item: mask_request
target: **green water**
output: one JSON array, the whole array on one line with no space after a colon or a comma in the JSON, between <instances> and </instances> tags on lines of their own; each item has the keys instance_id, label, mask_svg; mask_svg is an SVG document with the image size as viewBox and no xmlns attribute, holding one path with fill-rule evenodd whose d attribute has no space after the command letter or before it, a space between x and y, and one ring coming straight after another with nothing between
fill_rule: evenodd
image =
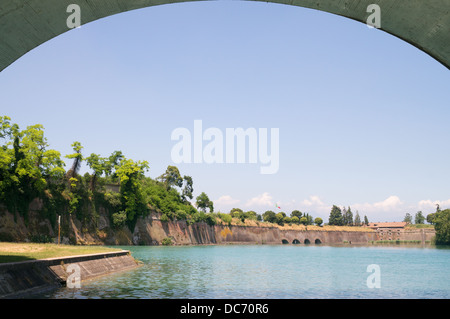
<instances>
[{"instance_id":1,"label":"green water","mask_svg":"<svg viewBox=\"0 0 450 319\"><path fill-rule=\"evenodd\" d=\"M396 247L337 247L318 245L228 245L226 246L142 246L122 247L131 251L133 256L143 262L143 266L137 269L82 283L81 288L62 288L42 297L49 298L203 298L274 298L278 299L313 298L450 298L450 277L448 271L450 264L450 249L430 247L426 248ZM367 277L376 275L379 287L368 288ZM377 265L379 270L376 274L368 271L368 265Z\"/></svg>"}]
</instances>

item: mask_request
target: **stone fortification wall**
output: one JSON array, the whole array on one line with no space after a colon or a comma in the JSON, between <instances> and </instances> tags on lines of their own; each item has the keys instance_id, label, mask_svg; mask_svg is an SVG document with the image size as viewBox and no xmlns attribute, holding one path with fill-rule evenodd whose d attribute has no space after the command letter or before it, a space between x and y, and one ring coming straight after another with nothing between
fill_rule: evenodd
<instances>
[{"instance_id":1,"label":"stone fortification wall","mask_svg":"<svg viewBox=\"0 0 450 319\"><path fill-rule=\"evenodd\" d=\"M120 229L113 229L106 210L99 207L99 217L95 225L84 225L72 215L62 222L66 226L61 239L64 244L131 245L159 245L164 238L170 237L173 243L180 245L244 243L257 244L281 244L282 242L303 244L308 243L340 244L345 242L350 243L367 243L371 241L383 240L420 241L424 243L432 241L435 234L433 229L372 230L362 231L329 231L282 229L275 227L253 226L231 226L217 225L211 226L204 223L197 223L190 225L185 220L162 222L159 214L155 213L138 219L132 231L125 226ZM57 231L48 220L39 220L37 212L43 203L36 202L30 208L28 224L24 223L23 218L10 213L0 206L0 241L30 241L33 237L43 234L56 239Z\"/></svg>"},{"instance_id":2,"label":"stone fortification wall","mask_svg":"<svg viewBox=\"0 0 450 319\"><path fill-rule=\"evenodd\" d=\"M160 244L164 238L168 237L172 239L172 242L178 245L213 244L271 244L294 243L302 244L309 243L339 244L344 242L359 243L366 243L377 239L375 231L315 231L309 230L305 231L282 229L275 227L241 226L234 226L217 225L211 226L204 223L197 223L189 226L185 221L180 221L162 222L153 216L139 219L134 230L132 237L129 241L137 245L149 245Z\"/></svg>"},{"instance_id":3,"label":"stone fortification wall","mask_svg":"<svg viewBox=\"0 0 450 319\"><path fill-rule=\"evenodd\" d=\"M435 236L435 230L427 228L418 229L410 228L404 229L377 229L377 240L388 241L419 241L423 243L431 242Z\"/></svg>"}]
</instances>

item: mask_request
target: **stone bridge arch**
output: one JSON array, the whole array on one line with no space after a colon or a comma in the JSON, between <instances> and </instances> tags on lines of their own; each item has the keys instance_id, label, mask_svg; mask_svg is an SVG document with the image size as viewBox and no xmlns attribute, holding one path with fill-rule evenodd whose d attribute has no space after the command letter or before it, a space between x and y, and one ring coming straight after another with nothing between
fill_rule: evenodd
<instances>
[{"instance_id":1,"label":"stone bridge arch","mask_svg":"<svg viewBox=\"0 0 450 319\"><path fill-rule=\"evenodd\" d=\"M184 0L13 0L0 1L0 72L20 57L41 44L57 36L70 30L67 25L67 19L73 11L68 11L69 5L78 5L81 12L81 25L119 13L147 7L172 3L188 2ZM367 11L370 5L378 5L380 9L381 25L380 29L397 37L409 43L428 54L448 68L450 68L450 20L448 16L450 9L450 1L446 0L342 0L268 0L267 2L303 7L331 13L365 23L373 11Z\"/></svg>"}]
</instances>

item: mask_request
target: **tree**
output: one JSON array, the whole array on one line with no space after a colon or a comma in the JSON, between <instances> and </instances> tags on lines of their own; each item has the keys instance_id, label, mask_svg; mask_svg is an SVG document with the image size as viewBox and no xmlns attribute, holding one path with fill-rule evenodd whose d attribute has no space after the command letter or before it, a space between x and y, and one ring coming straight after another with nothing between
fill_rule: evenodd
<instances>
[{"instance_id":1,"label":"tree","mask_svg":"<svg viewBox=\"0 0 450 319\"><path fill-rule=\"evenodd\" d=\"M444 210L440 210L436 212L435 220L435 228L436 234L435 236L436 244L446 244L446 245L450 244L450 209L446 209Z\"/></svg>"},{"instance_id":2,"label":"tree","mask_svg":"<svg viewBox=\"0 0 450 319\"><path fill-rule=\"evenodd\" d=\"M158 178L165 184L167 189L169 189L173 186L176 186L181 188L183 184L183 178L182 178L178 169L176 166L168 166L165 173Z\"/></svg>"},{"instance_id":3,"label":"tree","mask_svg":"<svg viewBox=\"0 0 450 319\"><path fill-rule=\"evenodd\" d=\"M357 226L361 226L361 219L359 214L357 210L356 212L354 221L354 225Z\"/></svg>"},{"instance_id":4,"label":"tree","mask_svg":"<svg viewBox=\"0 0 450 319\"><path fill-rule=\"evenodd\" d=\"M424 224L425 218L422 213L422 211L418 211L415 216L415 224Z\"/></svg>"},{"instance_id":5,"label":"tree","mask_svg":"<svg viewBox=\"0 0 450 319\"><path fill-rule=\"evenodd\" d=\"M127 220L130 222L134 221L136 216L139 214L144 214L146 211L146 204L144 200L144 194L142 188L142 183L141 181L144 176L144 172L149 169L148 162L146 161L134 161L130 159L123 159L117 168L116 173L120 181L120 185L121 201L127 216Z\"/></svg>"},{"instance_id":6,"label":"tree","mask_svg":"<svg viewBox=\"0 0 450 319\"><path fill-rule=\"evenodd\" d=\"M343 220L343 224L346 225L350 226L353 225L353 214L350 207L349 206L347 210L346 211L344 207Z\"/></svg>"},{"instance_id":7,"label":"tree","mask_svg":"<svg viewBox=\"0 0 450 319\"><path fill-rule=\"evenodd\" d=\"M254 211L248 211L243 214L245 214L245 218L248 219L253 220L257 220L258 216L258 214Z\"/></svg>"},{"instance_id":8,"label":"tree","mask_svg":"<svg viewBox=\"0 0 450 319\"><path fill-rule=\"evenodd\" d=\"M439 204L436 204L436 211L437 212L428 214L426 218L427 222L434 225L435 223L436 218L438 213L441 212Z\"/></svg>"},{"instance_id":9,"label":"tree","mask_svg":"<svg viewBox=\"0 0 450 319\"><path fill-rule=\"evenodd\" d=\"M299 224L300 222L300 221L299 217L294 215L294 216L291 217L291 223L295 224Z\"/></svg>"},{"instance_id":10,"label":"tree","mask_svg":"<svg viewBox=\"0 0 450 319\"><path fill-rule=\"evenodd\" d=\"M428 214L426 218L427 222L434 225L435 223L436 213L431 213L429 214Z\"/></svg>"},{"instance_id":11,"label":"tree","mask_svg":"<svg viewBox=\"0 0 450 319\"><path fill-rule=\"evenodd\" d=\"M269 210L269 211L264 212L262 216L264 221L267 222L272 223L276 223L276 214L272 211Z\"/></svg>"},{"instance_id":12,"label":"tree","mask_svg":"<svg viewBox=\"0 0 450 319\"><path fill-rule=\"evenodd\" d=\"M306 225L308 224L308 220L306 216L304 216L300 218L300 224Z\"/></svg>"},{"instance_id":13,"label":"tree","mask_svg":"<svg viewBox=\"0 0 450 319\"><path fill-rule=\"evenodd\" d=\"M22 183L23 189L29 189L33 188L37 191L41 191L45 188L47 179L62 176L64 164L60 158L60 153L54 150L47 150L48 145L47 140L44 136L43 126L38 124L36 125L28 126L26 130L20 131L13 130L14 140L14 161L15 174Z\"/></svg>"},{"instance_id":14,"label":"tree","mask_svg":"<svg viewBox=\"0 0 450 319\"><path fill-rule=\"evenodd\" d=\"M342 224L345 225L347 224L347 208L346 210L345 205L342 209L341 213L342 215Z\"/></svg>"},{"instance_id":15,"label":"tree","mask_svg":"<svg viewBox=\"0 0 450 319\"><path fill-rule=\"evenodd\" d=\"M185 185L182 191L181 197L184 202L188 202L188 198L192 200L193 196L193 180L191 176L186 176L186 174L183 178L183 180L185 183Z\"/></svg>"},{"instance_id":16,"label":"tree","mask_svg":"<svg viewBox=\"0 0 450 319\"><path fill-rule=\"evenodd\" d=\"M24 130L21 130L17 124L11 124L9 116L0 117L0 142L2 142L0 149L0 200L5 203L11 212L18 210L24 214L25 220L27 223L28 204L36 197L40 195L48 186L48 181L56 183L65 174L64 164L58 151L50 149L45 135L43 126L38 124L29 126Z\"/></svg>"},{"instance_id":17,"label":"tree","mask_svg":"<svg viewBox=\"0 0 450 319\"><path fill-rule=\"evenodd\" d=\"M280 212L275 215L276 223L282 226L284 223L284 219L286 216L286 214L284 212Z\"/></svg>"},{"instance_id":18,"label":"tree","mask_svg":"<svg viewBox=\"0 0 450 319\"><path fill-rule=\"evenodd\" d=\"M7 116L0 116L0 138L5 139L10 139L12 135L13 127L14 125L16 126L16 130L18 130L18 128L17 124L16 124L11 125L11 118Z\"/></svg>"},{"instance_id":19,"label":"tree","mask_svg":"<svg viewBox=\"0 0 450 319\"><path fill-rule=\"evenodd\" d=\"M291 218L295 216L298 217L299 220L302 216L303 215L301 211L297 210L293 210L295 211L292 211L290 216Z\"/></svg>"},{"instance_id":20,"label":"tree","mask_svg":"<svg viewBox=\"0 0 450 319\"><path fill-rule=\"evenodd\" d=\"M229 225L231 225L232 220L232 216L228 214L220 213L219 211L218 215L220 219Z\"/></svg>"},{"instance_id":21,"label":"tree","mask_svg":"<svg viewBox=\"0 0 450 319\"><path fill-rule=\"evenodd\" d=\"M240 219L243 223L244 222L246 218L250 218L251 215L252 217L252 218L256 219L256 214L257 213L251 211L249 212L244 212L242 209L238 208L233 208L232 210L231 208L230 214L232 217ZM254 213L254 217L253 214L253 212Z\"/></svg>"},{"instance_id":22,"label":"tree","mask_svg":"<svg viewBox=\"0 0 450 319\"><path fill-rule=\"evenodd\" d=\"M312 225L313 223L313 218L310 214L309 216L309 213L305 213L303 217L307 218L306 219L306 225Z\"/></svg>"},{"instance_id":23,"label":"tree","mask_svg":"<svg viewBox=\"0 0 450 319\"><path fill-rule=\"evenodd\" d=\"M323 219L319 217L316 217L314 221L314 222L317 226L321 226L323 222Z\"/></svg>"},{"instance_id":24,"label":"tree","mask_svg":"<svg viewBox=\"0 0 450 319\"><path fill-rule=\"evenodd\" d=\"M292 222L291 217L285 216L283 220L283 223L290 224Z\"/></svg>"},{"instance_id":25,"label":"tree","mask_svg":"<svg viewBox=\"0 0 450 319\"><path fill-rule=\"evenodd\" d=\"M240 219L244 214L243 210L239 208L233 208L231 209L229 214L233 217L235 218L239 218Z\"/></svg>"},{"instance_id":26,"label":"tree","mask_svg":"<svg viewBox=\"0 0 450 319\"><path fill-rule=\"evenodd\" d=\"M125 223L127 219L127 216L125 211L120 211L112 214L113 226L114 228L118 228L122 227Z\"/></svg>"},{"instance_id":27,"label":"tree","mask_svg":"<svg viewBox=\"0 0 450 319\"><path fill-rule=\"evenodd\" d=\"M114 151L109 157L107 161L105 159L105 172L104 172L106 176L111 176L112 174L114 178L115 173L113 172L120 164L120 163L124 158L124 157L121 151Z\"/></svg>"},{"instance_id":28,"label":"tree","mask_svg":"<svg viewBox=\"0 0 450 319\"><path fill-rule=\"evenodd\" d=\"M407 213L406 214L403 221L408 223L412 223L412 218L411 214Z\"/></svg>"},{"instance_id":29,"label":"tree","mask_svg":"<svg viewBox=\"0 0 450 319\"><path fill-rule=\"evenodd\" d=\"M333 206L330 213L329 220L329 225L335 225L339 226L343 225L343 220L342 216L341 209L335 205L333 205Z\"/></svg>"},{"instance_id":30,"label":"tree","mask_svg":"<svg viewBox=\"0 0 450 319\"><path fill-rule=\"evenodd\" d=\"M93 153L85 159L88 165L93 171L93 175L91 181L91 190L93 191L95 190L97 178L100 177L103 173L107 171L108 167L107 166L106 159L101 157L97 154Z\"/></svg>"},{"instance_id":31,"label":"tree","mask_svg":"<svg viewBox=\"0 0 450 319\"><path fill-rule=\"evenodd\" d=\"M19 127L16 123L11 125L7 116L0 119L0 137L4 139L6 143L2 146L0 156L0 174L9 179L11 181L3 180L7 184L16 187L16 190L22 193L43 191L49 179L56 179L64 175L64 164L60 157L60 153L55 150L47 149L49 145L44 135L43 126L38 124L26 127L27 129L20 131Z\"/></svg>"},{"instance_id":32,"label":"tree","mask_svg":"<svg viewBox=\"0 0 450 319\"><path fill-rule=\"evenodd\" d=\"M369 225L369 221L366 215L364 217L364 223L367 227Z\"/></svg>"},{"instance_id":33,"label":"tree","mask_svg":"<svg viewBox=\"0 0 450 319\"><path fill-rule=\"evenodd\" d=\"M83 147L80 142L76 141L74 142L73 142L71 146L72 146L74 153L67 155L66 154L66 158L71 159L73 159L73 163L71 168L67 173L67 177L68 179L72 178L76 178L77 175L81 166L81 162L83 161L83 156L81 152L83 148Z\"/></svg>"},{"instance_id":34,"label":"tree","mask_svg":"<svg viewBox=\"0 0 450 319\"><path fill-rule=\"evenodd\" d=\"M213 203L206 194L207 193L202 192L198 197L197 195L196 202L197 208L198 208L204 212L206 212L206 208L209 208L210 212L213 212L214 208L213 207Z\"/></svg>"}]
</instances>

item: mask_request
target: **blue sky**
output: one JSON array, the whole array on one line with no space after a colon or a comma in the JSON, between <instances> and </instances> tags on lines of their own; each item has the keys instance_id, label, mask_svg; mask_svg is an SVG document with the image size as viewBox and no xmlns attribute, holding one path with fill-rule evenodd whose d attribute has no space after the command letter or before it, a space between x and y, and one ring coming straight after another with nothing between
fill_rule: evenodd
<instances>
[{"instance_id":1,"label":"blue sky","mask_svg":"<svg viewBox=\"0 0 450 319\"><path fill-rule=\"evenodd\" d=\"M193 130L194 120L202 120L204 128L278 128L280 132L280 167L275 175L260 175L258 164L177 164L182 174L193 176L195 196L204 191L214 200L216 209L226 212L233 206L262 213L269 209L277 211L276 202L288 214L296 208L327 220L331 205L348 206L373 221L400 221L408 211L411 215L421 209L426 214L434 211L434 203L450 208L450 196L448 181L450 177L448 120L450 115L448 87L450 74L446 68L421 51L395 37L357 22L330 14L303 8L257 2L216 1L165 5L128 12L93 22L48 41L24 56L0 73L1 112L23 127L37 123L43 124L51 147L65 155L71 152L70 144L77 140L83 144L85 156L93 152L106 156L115 150L122 150L127 157L150 162L149 176L158 177L172 161L171 150L175 143L170 138L172 131L180 126Z\"/></svg>"}]
</instances>

